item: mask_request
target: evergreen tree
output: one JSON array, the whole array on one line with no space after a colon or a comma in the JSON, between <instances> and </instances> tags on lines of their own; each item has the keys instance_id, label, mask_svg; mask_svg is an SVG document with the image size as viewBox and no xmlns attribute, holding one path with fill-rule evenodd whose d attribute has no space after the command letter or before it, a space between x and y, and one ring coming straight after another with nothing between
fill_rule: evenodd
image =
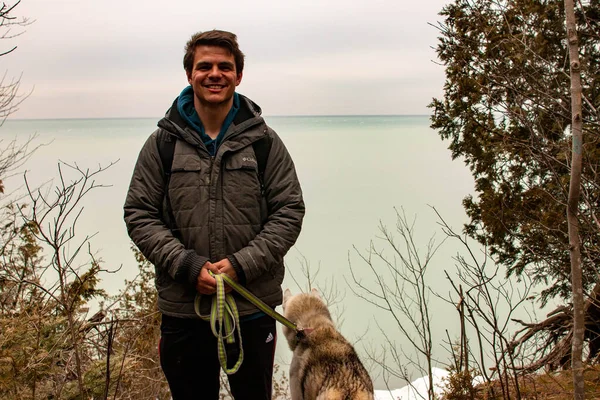
<instances>
[{"instance_id":1,"label":"evergreen tree","mask_svg":"<svg viewBox=\"0 0 600 400\"><path fill-rule=\"evenodd\" d=\"M564 7L562 0L456 0L441 11L444 20L439 25L440 35L437 54L447 70L443 98L432 100L432 126L449 145L453 158L463 159L474 175L476 196L466 196L463 203L470 220L465 227L467 233L486 246L497 261L506 266L508 274L527 274L543 287L540 298L543 304L555 297L569 299L571 295L568 226L566 216L570 167L570 87L568 45L566 39ZM579 211L584 288L589 289L597 282L600 254L600 225L597 218L600 205L600 145L598 104L600 99L600 1L581 2L576 14L579 39L583 92L583 140L585 144L582 179L582 200Z\"/></svg>"}]
</instances>

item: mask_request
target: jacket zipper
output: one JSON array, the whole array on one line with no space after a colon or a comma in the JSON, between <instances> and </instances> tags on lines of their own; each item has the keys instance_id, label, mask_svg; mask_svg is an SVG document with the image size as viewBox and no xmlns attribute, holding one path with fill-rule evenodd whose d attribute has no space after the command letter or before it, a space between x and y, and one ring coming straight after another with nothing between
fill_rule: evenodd
<instances>
[{"instance_id":1,"label":"jacket zipper","mask_svg":"<svg viewBox=\"0 0 600 400\"><path fill-rule=\"evenodd\" d=\"M214 164L215 156L210 156L210 165L209 169L208 180L207 184L209 185L210 189L209 189L212 194L212 172Z\"/></svg>"},{"instance_id":2,"label":"jacket zipper","mask_svg":"<svg viewBox=\"0 0 600 400\"><path fill-rule=\"evenodd\" d=\"M213 258L216 251L214 239L215 240L216 227L215 224L216 222L216 218L213 212L209 211L213 208L213 202L215 202L216 195L212 184L212 175L215 157L211 155L210 158L210 163L208 176L207 180L209 197L208 201L209 205L208 217L209 221L209 226L208 224L209 232L209 258L211 262L219 261Z\"/></svg>"}]
</instances>

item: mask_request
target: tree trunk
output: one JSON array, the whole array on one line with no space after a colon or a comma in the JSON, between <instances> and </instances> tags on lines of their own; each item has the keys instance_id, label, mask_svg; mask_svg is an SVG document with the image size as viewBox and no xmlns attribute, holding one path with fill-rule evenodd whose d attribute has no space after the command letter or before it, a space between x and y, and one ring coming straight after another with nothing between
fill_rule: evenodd
<instances>
[{"instance_id":1,"label":"tree trunk","mask_svg":"<svg viewBox=\"0 0 600 400\"><path fill-rule=\"evenodd\" d=\"M581 184L582 158L582 91L578 41L573 0L564 0L568 43L569 47L571 91L572 129L572 153L570 183L567 213L571 269L573 313L572 367L574 390L574 400L584 400L584 388L582 352L585 329L581 258L578 218L577 218Z\"/></svg>"}]
</instances>

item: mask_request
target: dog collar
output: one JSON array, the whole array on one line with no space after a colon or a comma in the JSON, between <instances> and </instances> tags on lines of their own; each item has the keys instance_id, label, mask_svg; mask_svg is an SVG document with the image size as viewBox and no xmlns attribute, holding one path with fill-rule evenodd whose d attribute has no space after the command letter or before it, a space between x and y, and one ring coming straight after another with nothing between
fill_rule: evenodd
<instances>
[{"instance_id":1,"label":"dog collar","mask_svg":"<svg viewBox=\"0 0 600 400\"><path fill-rule=\"evenodd\" d=\"M307 335L311 334L314 330L314 328L298 328L296 331L296 338L299 342L300 341L305 338L306 338Z\"/></svg>"}]
</instances>

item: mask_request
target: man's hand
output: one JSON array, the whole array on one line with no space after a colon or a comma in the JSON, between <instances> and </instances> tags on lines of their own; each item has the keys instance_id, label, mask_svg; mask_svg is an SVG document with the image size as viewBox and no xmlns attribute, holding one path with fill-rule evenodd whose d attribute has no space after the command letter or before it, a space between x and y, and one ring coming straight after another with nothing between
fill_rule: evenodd
<instances>
[{"instance_id":1,"label":"man's hand","mask_svg":"<svg viewBox=\"0 0 600 400\"><path fill-rule=\"evenodd\" d=\"M234 281L238 282L237 274L234 268L229 259L225 258L211 265L218 267L219 273L225 274ZM232 288L226 284L225 289L226 293L231 292Z\"/></svg>"},{"instance_id":2,"label":"man's hand","mask_svg":"<svg viewBox=\"0 0 600 400\"><path fill-rule=\"evenodd\" d=\"M200 273L198 277L196 288L199 293L205 295L211 295L216 293L216 280L209 274L209 270L216 274L220 273L217 264L213 264L208 261L202 266Z\"/></svg>"}]
</instances>

